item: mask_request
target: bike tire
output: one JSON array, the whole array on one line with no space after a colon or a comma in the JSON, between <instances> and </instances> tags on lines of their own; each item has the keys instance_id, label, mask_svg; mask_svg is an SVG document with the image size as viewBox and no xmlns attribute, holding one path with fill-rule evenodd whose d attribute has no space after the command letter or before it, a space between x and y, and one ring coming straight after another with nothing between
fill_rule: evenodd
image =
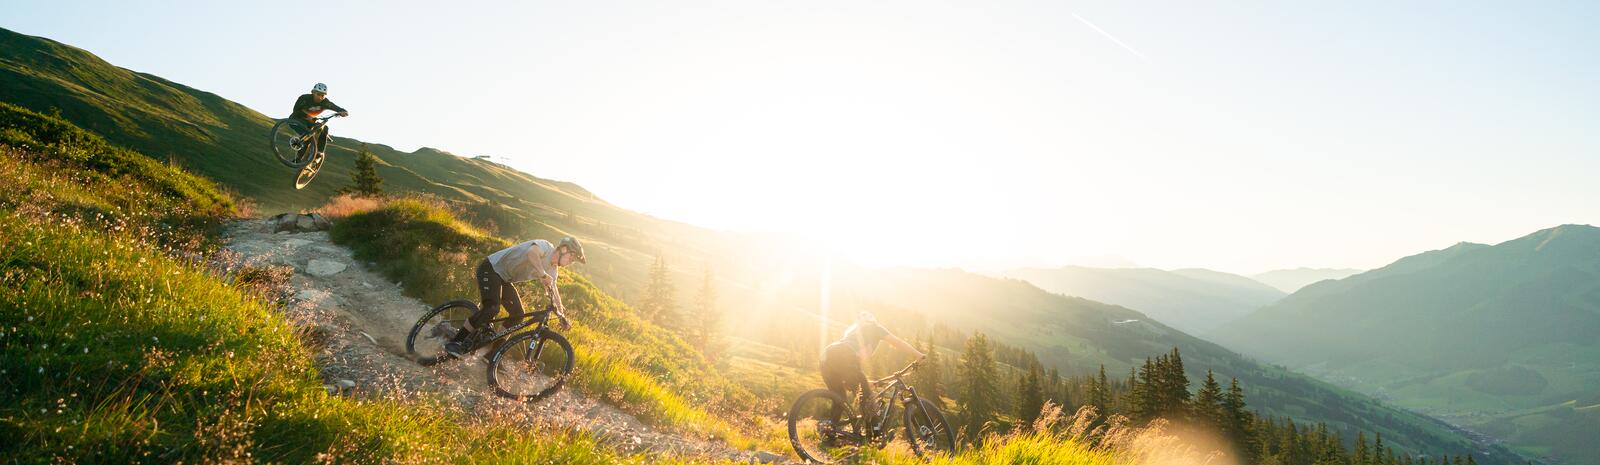
<instances>
[{"instance_id":1,"label":"bike tire","mask_svg":"<svg viewBox=\"0 0 1600 465\"><path fill-rule=\"evenodd\" d=\"M925 458L935 453L950 454L955 452L956 445L953 431L939 408L927 399L919 399L918 403L905 406L903 414L903 420L906 440L911 446L914 453L920 457Z\"/></svg>"},{"instance_id":2,"label":"bike tire","mask_svg":"<svg viewBox=\"0 0 1600 465\"><path fill-rule=\"evenodd\" d=\"M301 152L305 149L296 150L291 143L302 135L290 119L284 119L278 121L269 132L269 147L280 163L291 168L300 168L311 162L313 157L302 157Z\"/></svg>"},{"instance_id":3,"label":"bike tire","mask_svg":"<svg viewBox=\"0 0 1600 465\"><path fill-rule=\"evenodd\" d=\"M576 356L571 345L564 336L553 331L542 329L515 335L494 350L487 365L487 378L489 383L495 390L496 394L510 399L528 402L540 400L559 391L570 376L575 364ZM503 363L529 362L533 357L544 358L545 354L535 354L524 352L524 360L516 360L516 354L507 357L510 350L525 346L532 352L540 352L534 347L549 348L544 344L555 344L565 355L563 360L557 360L552 384L533 393L513 392L502 385L508 382L499 377L500 367ZM535 363L545 363L543 360Z\"/></svg>"},{"instance_id":4,"label":"bike tire","mask_svg":"<svg viewBox=\"0 0 1600 465\"><path fill-rule=\"evenodd\" d=\"M326 157L324 152L317 152L312 158L311 162L300 169L297 175L295 186L295 190L300 190L307 186L316 176L320 172L320 168L322 167Z\"/></svg>"},{"instance_id":5,"label":"bike tire","mask_svg":"<svg viewBox=\"0 0 1600 465\"><path fill-rule=\"evenodd\" d=\"M477 312L478 308L475 303L465 300L454 300L432 308L417 321L407 335L406 344L406 351L420 363L426 366L435 364L447 357L443 353L442 342L436 350L422 349L433 353L423 354L419 353L419 344L428 339L441 336L432 334L423 335L424 329L429 326L429 322L449 310L459 308L465 310L464 315L458 319L464 324L466 318ZM446 321L456 322L457 318L451 318ZM454 315L464 314L459 312Z\"/></svg>"},{"instance_id":6,"label":"bike tire","mask_svg":"<svg viewBox=\"0 0 1600 465\"><path fill-rule=\"evenodd\" d=\"M793 404L787 416L787 427L791 445L804 462L812 464L831 464L833 457L824 450L811 450L802 442L802 423L812 420L811 413L803 411L809 408L818 408L828 406L824 404L812 407L811 402L819 399L843 405L845 414L840 417L841 425L846 425L853 414L848 401L841 396L828 389L815 389L801 394ZM842 426L835 425L836 430Z\"/></svg>"}]
</instances>

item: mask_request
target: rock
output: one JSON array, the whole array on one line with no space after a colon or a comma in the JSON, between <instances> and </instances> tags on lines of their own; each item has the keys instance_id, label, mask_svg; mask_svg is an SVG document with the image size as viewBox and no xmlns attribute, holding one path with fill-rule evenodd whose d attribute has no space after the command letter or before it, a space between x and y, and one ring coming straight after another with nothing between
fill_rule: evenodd
<instances>
[{"instance_id":1,"label":"rock","mask_svg":"<svg viewBox=\"0 0 1600 465\"><path fill-rule=\"evenodd\" d=\"M331 229L331 220L319 213L312 213L308 215L312 220L315 230L321 231Z\"/></svg>"},{"instance_id":2,"label":"rock","mask_svg":"<svg viewBox=\"0 0 1600 465\"><path fill-rule=\"evenodd\" d=\"M345 390L352 389L357 385L353 380L343 379L337 381L337 386L340 388Z\"/></svg>"},{"instance_id":3,"label":"rock","mask_svg":"<svg viewBox=\"0 0 1600 465\"><path fill-rule=\"evenodd\" d=\"M301 215L297 217L295 224L296 228L301 231L314 231L316 227L315 221L309 216Z\"/></svg>"},{"instance_id":4,"label":"rock","mask_svg":"<svg viewBox=\"0 0 1600 465\"><path fill-rule=\"evenodd\" d=\"M331 292L323 290L307 289L302 289L294 294L294 298L302 301L319 302L331 296Z\"/></svg>"},{"instance_id":5,"label":"rock","mask_svg":"<svg viewBox=\"0 0 1600 465\"><path fill-rule=\"evenodd\" d=\"M336 261L316 259L311 259L306 267L306 273L319 277L328 277L346 270L346 265Z\"/></svg>"},{"instance_id":6,"label":"rock","mask_svg":"<svg viewBox=\"0 0 1600 465\"><path fill-rule=\"evenodd\" d=\"M338 391L337 387L333 385L324 385L325 392L330 395L337 395Z\"/></svg>"},{"instance_id":7,"label":"rock","mask_svg":"<svg viewBox=\"0 0 1600 465\"><path fill-rule=\"evenodd\" d=\"M765 451L757 451L752 458L752 462L765 464L770 463L776 463L782 460L783 456L773 453Z\"/></svg>"},{"instance_id":8,"label":"rock","mask_svg":"<svg viewBox=\"0 0 1600 465\"><path fill-rule=\"evenodd\" d=\"M313 241L308 240L295 238L287 239L283 244L288 247L295 248L309 244Z\"/></svg>"}]
</instances>

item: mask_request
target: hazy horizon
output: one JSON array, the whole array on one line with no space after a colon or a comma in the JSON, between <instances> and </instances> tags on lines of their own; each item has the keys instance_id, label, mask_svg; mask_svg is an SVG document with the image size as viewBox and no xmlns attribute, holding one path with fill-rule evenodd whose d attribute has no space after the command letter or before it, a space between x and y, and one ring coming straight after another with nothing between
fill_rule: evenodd
<instances>
[{"instance_id":1,"label":"hazy horizon","mask_svg":"<svg viewBox=\"0 0 1600 465\"><path fill-rule=\"evenodd\" d=\"M1466 241L1493 244L1562 224L1599 224L1600 120L1600 6L1584 3L1521 5L1404 4L1064 5L1056 3L623 3L462 5L321 3L289 9L267 5L14 2L0 26L86 49L117 65L213 92L277 118L316 81L355 116L335 123L334 133L410 150L426 145L466 156L483 155L538 176L575 182L622 208L719 230L782 232L817 239L852 261L871 266L952 266L975 270L1065 265L1080 257L1111 258L1162 269L1198 267L1244 274L1303 267L1373 269L1405 256ZM321 62L302 69L301 48L317 50Z\"/></svg>"}]
</instances>

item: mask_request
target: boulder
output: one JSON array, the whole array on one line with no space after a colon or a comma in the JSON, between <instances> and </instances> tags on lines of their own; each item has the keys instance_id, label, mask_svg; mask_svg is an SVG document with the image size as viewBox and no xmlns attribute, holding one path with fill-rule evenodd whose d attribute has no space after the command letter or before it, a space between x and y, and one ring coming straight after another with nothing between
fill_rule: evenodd
<instances>
[{"instance_id":1,"label":"boulder","mask_svg":"<svg viewBox=\"0 0 1600 465\"><path fill-rule=\"evenodd\" d=\"M273 232L302 232L325 231L331 227L331 220L318 213L303 214L295 213L284 213L271 217L266 221Z\"/></svg>"},{"instance_id":2,"label":"boulder","mask_svg":"<svg viewBox=\"0 0 1600 465\"><path fill-rule=\"evenodd\" d=\"M307 264L305 272L313 276L322 277L332 276L345 270L347 266L340 262L329 260L313 259Z\"/></svg>"}]
</instances>

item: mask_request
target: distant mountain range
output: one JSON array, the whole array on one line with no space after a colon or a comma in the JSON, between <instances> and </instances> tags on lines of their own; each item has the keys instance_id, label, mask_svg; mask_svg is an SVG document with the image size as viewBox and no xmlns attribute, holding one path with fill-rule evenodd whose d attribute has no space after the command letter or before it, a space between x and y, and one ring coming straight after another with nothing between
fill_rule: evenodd
<instances>
[{"instance_id":1,"label":"distant mountain range","mask_svg":"<svg viewBox=\"0 0 1600 465\"><path fill-rule=\"evenodd\" d=\"M1275 270L1249 276L1253 279L1278 289L1286 293L1293 293L1310 284L1325 280L1338 280L1362 272L1358 269L1330 268L1297 268L1293 269Z\"/></svg>"},{"instance_id":2,"label":"distant mountain range","mask_svg":"<svg viewBox=\"0 0 1600 465\"><path fill-rule=\"evenodd\" d=\"M1110 303L1140 310L1159 321L1189 333L1200 334L1254 311L1285 296L1285 292L1243 276L1203 269L1182 269L1170 271L1150 268L1099 268L1069 266L1053 269L1028 268L996 273L1000 276L1025 280L1050 292Z\"/></svg>"},{"instance_id":3,"label":"distant mountain range","mask_svg":"<svg viewBox=\"0 0 1600 465\"><path fill-rule=\"evenodd\" d=\"M1384 267L1338 280L1318 282L1210 334L1213 340L1256 357L1300 370L1492 433L1532 454L1546 454L1571 463L1600 463L1600 303L1600 228L1586 225L1563 225L1491 246L1468 243L1406 257Z\"/></svg>"}]
</instances>

